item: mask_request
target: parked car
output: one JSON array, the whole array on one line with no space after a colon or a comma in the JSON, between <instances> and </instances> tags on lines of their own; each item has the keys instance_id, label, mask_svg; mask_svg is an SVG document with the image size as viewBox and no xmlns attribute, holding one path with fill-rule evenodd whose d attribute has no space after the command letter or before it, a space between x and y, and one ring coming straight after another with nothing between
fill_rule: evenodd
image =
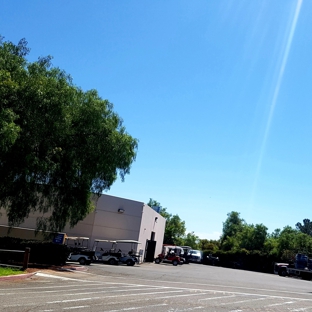
<instances>
[{"instance_id":1,"label":"parked car","mask_svg":"<svg viewBox=\"0 0 312 312\"><path fill-rule=\"evenodd\" d=\"M207 255L207 256L205 260L203 258L204 264L216 266L219 265L219 257L216 257L211 254Z\"/></svg>"},{"instance_id":2,"label":"parked car","mask_svg":"<svg viewBox=\"0 0 312 312\"><path fill-rule=\"evenodd\" d=\"M202 255L202 251L198 250L194 250L192 248L189 252L188 258L189 262L194 263L202 263L203 258Z\"/></svg>"}]
</instances>

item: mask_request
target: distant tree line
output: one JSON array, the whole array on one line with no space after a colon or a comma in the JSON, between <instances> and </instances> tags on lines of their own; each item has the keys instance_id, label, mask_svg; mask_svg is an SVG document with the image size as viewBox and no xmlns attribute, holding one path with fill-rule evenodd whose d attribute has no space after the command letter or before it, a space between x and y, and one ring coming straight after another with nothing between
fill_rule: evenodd
<instances>
[{"instance_id":1,"label":"distant tree line","mask_svg":"<svg viewBox=\"0 0 312 312\"><path fill-rule=\"evenodd\" d=\"M273 261L293 262L296 253L303 253L312 257L312 222L308 219L304 219L303 223L297 222L294 229L289 225L281 229L275 229L272 233L268 233L268 228L262 224L249 224L241 217L239 212L233 211L227 214L227 218L223 223L222 234L218 240L201 239L193 232L186 233L186 224L177 214L173 215L168 212L167 208L162 207L160 203L155 200L149 199L148 206L157 206L161 208L160 213L166 220L166 225L164 239L164 244L172 244L181 246L185 245L190 246L194 249L198 249L205 251L205 255L210 253L219 256L221 260L226 259L230 262L239 265L239 262L249 262L253 261L258 264L258 269L261 270L260 266L270 266Z\"/></svg>"}]
</instances>

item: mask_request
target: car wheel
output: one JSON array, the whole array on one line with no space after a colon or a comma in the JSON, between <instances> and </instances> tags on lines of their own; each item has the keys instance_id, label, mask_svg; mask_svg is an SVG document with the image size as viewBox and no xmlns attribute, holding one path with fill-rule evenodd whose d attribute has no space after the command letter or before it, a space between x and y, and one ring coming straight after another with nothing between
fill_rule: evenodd
<instances>
[{"instance_id":1,"label":"car wheel","mask_svg":"<svg viewBox=\"0 0 312 312\"><path fill-rule=\"evenodd\" d=\"M172 263L175 267L176 266L178 265L178 261L177 260L173 260Z\"/></svg>"},{"instance_id":2,"label":"car wheel","mask_svg":"<svg viewBox=\"0 0 312 312\"><path fill-rule=\"evenodd\" d=\"M129 259L129 260L126 261L127 266L133 266L134 265L134 261Z\"/></svg>"},{"instance_id":3,"label":"car wheel","mask_svg":"<svg viewBox=\"0 0 312 312\"><path fill-rule=\"evenodd\" d=\"M159 264L161 262L159 258L156 258L155 261L156 264Z\"/></svg>"},{"instance_id":4,"label":"car wheel","mask_svg":"<svg viewBox=\"0 0 312 312\"><path fill-rule=\"evenodd\" d=\"M86 262L85 258L79 258L78 262L82 265L85 265L86 263Z\"/></svg>"},{"instance_id":5,"label":"car wheel","mask_svg":"<svg viewBox=\"0 0 312 312\"><path fill-rule=\"evenodd\" d=\"M287 276L287 272L286 269L282 269L278 272L280 276L285 277Z\"/></svg>"},{"instance_id":6,"label":"car wheel","mask_svg":"<svg viewBox=\"0 0 312 312\"><path fill-rule=\"evenodd\" d=\"M109 259L108 263L111 265L116 265L117 263L117 262L114 258L110 258L112 259Z\"/></svg>"}]
</instances>

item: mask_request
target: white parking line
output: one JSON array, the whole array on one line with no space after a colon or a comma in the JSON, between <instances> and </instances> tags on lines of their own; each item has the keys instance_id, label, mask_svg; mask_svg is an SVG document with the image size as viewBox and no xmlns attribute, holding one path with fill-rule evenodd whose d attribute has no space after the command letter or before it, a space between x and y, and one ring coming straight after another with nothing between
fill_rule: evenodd
<instances>
[{"instance_id":1,"label":"white parking line","mask_svg":"<svg viewBox=\"0 0 312 312\"><path fill-rule=\"evenodd\" d=\"M105 298L112 298L129 296L133 296L148 295L164 293L173 293L182 292L181 290L177 290L175 291L169 291L157 292L145 293L133 294L129 294L119 295L121 294L110 296L105 296ZM60 303L71 302L83 301L90 300L99 299L103 299L103 297L90 297L88 298L73 299L65 300L61 300L46 302L48 304Z\"/></svg>"},{"instance_id":2,"label":"white parking line","mask_svg":"<svg viewBox=\"0 0 312 312\"><path fill-rule=\"evenodd\" d=\"M204 309L207 307L199 306L198 307L188 308L182 309L178 309L178 310L174 308L171 309L166 312L173 312L180 311L178 312L186 311L190 311L202 309Z\"/></svg>"},{"instance_id":3,"label":"white parking line","mask_svg":"<svg viewBox=\"0 0 312 312\"><path fill-rule=\"evenodd\" d=\"M111 291L107 290L96 291L82 292L66 293L60 294L59 292L56 294L51 294L51 296L59 296L57 297L63 296L67 296L65 297L72 296L79 296L86 295L101 294L119 292L139 291L146 290L152 290L156 288L141 288L115 289L115 286ZM46 297L45 293L47 292L43 291L42 294L42 296L37 296L37 298L44 297ZM28 296L26 297L21 297L18 299L24 299L28 298ZM50 292L49 293L50 295Z\"/></svg>"},{"instance_id":4,"label":"white parking line","mask_svg":"<svg viewBox=\"0 0 312 312\"><path fill-rule=\"evenodd\" d=\"M268 307L279 306L288 304L297 303L294 301L289 301L287 302L279 303L267 305L263 307Z\"/></svg>"},{"instance_id":5,"label":"white parking line","mask_svg":"<svg viewBox=\"0 0 312 312\"><path fill-rule=\"evenodd\" d=\"M88 308L91 306L87 305L86 306L82 306L68 307L63 308L63 310L70 310L77 309Z\"/></svg>"},{"instance_id":6,"label":"white parking line","mask_svg":"<svg viewBox=\"0 0 312 312\"><path fill-rule=\"evenodd\" d=\"M234 302L222 303L219 305L227 305L232 304L243 303L257 301L265 300L268 298L258 298L254 299L251 299L239 301Z\"/></svg>"},{"instance_id":7,"label":"white parking line","mask_svg":"<svg viewBox=\"0 0 312 312\"><path fill-rule=\"evenodd\" d=\"M219 299L225 299L233 297L237 297L237 295L226 295L218 297L213 297L201 299L198 299L198 301L214 300Z\"/></svg>"},{"instance_id":8,"label":"white parking line","mask_svg":"<svg viewBox=\"0 0 312 312\"><path fill-rule=\"evenodd\" d=\"M142 309L146 309L146 306L142 306L138 307L124 308L123 309L113 310L105 311L107 312L111 312L126 311L135 310ZM169 304L159 304L155 305L150 305L147 307L153 307L166 306Z\"/></svg>"},{"instance_id":9,"label":"white parking line","mask_svg":"<svg viewBox=\"0 0 312 312\"><path fill-rule=\"evenodd\" d=\"M85 280L78 279L65 277L49 274L37 272L36 275L37 276L46 277L58 279L65 280L73 281L88 282Z\"/></svg>"},{"instance_id":10,"label":"white parking line","mask_svg":"<svg viewBox=\"0 0 312 312\"><path fill-rule=\"evenodd\" d=\"M79 285L75 283L75 284L60 285L46 286L30 287L26 287L14 288L14 292L12 293L4 292L8 289L0 288L0 296L5 295L17 294L16 293L17 290L39 290L46 289L69 288L77 287L96 286L103 286L103 283L97 283L85 285Z\"/></svg>"},{"instance_id":11,"label":"white parking line","mask_svg":"<svg viewBox=\"0 0 312 312\"><path fill-rule=\"evenodd\" d=\"M194 283L188 282L188 285L195 285L209 287L217 287L241 289L252 290L256 291L275 292L283 293L296 294L303 294L302 292L298 292L283 290L276 290L270 289L256 288L250 287L234 286L222 285L214 284L210 284ZM183 284L183 282L168 281L162 280L161 283L163 284L167 283L171 285L176 284ZM128 277L124 277L116 276L115 279L124 279L128 281L129 279ZM153 283L154 282L156 283L160 281L158 280L154 280L150 279L149 282ZM84 272L84 274L86 274L96 276L94 273ZM136 280L140 280L145 281L147 281L141 278L136 278ZM234 293L231 291L226 291L226 292L230 293ZM272 296L270 295L263 295L266 296ZM274 296L278 298L279 298L279 296ZM285 297L280 297L282 298L284 298ZM173 286L170 287L173 288ZM180 288L182 287L177 287ZM311 299L306 299L309 300Z\"/></svg>"}]
</instances>

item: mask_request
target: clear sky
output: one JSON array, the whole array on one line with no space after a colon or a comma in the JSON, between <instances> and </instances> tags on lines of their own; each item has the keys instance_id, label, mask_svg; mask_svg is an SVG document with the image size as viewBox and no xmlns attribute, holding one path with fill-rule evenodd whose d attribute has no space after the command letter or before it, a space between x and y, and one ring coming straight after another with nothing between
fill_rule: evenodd
<instances>
[{"instance_id":1,"label":"clear sky","mask_svg":"<svg viewBox=\"0 0 312 312\"><path fill-rule=\"evenodd\" d=\"M270 232L288 225L292 226L306 218L312 219L312 135L312 60L312 0L203 0L160 0L156 1L128 0L110 1L106 0L28 1L0 0L0 34L14 43L25 37L31 50L28 60L33 61L40 56L53 55L53 65L63 69L72 76L75 84L84 90L97 89L101 97L113 103L114 109L122 118L128 133L139 140L138 156L123 184L119 179L106 194L146 202L151 198L156 200L172 214L178 214L186 223L187 231L193 231L201 238L218 239L222 231L222 226L229 212L237 211L248 224L264 224Z\"/></svg>"}]
</instances>

